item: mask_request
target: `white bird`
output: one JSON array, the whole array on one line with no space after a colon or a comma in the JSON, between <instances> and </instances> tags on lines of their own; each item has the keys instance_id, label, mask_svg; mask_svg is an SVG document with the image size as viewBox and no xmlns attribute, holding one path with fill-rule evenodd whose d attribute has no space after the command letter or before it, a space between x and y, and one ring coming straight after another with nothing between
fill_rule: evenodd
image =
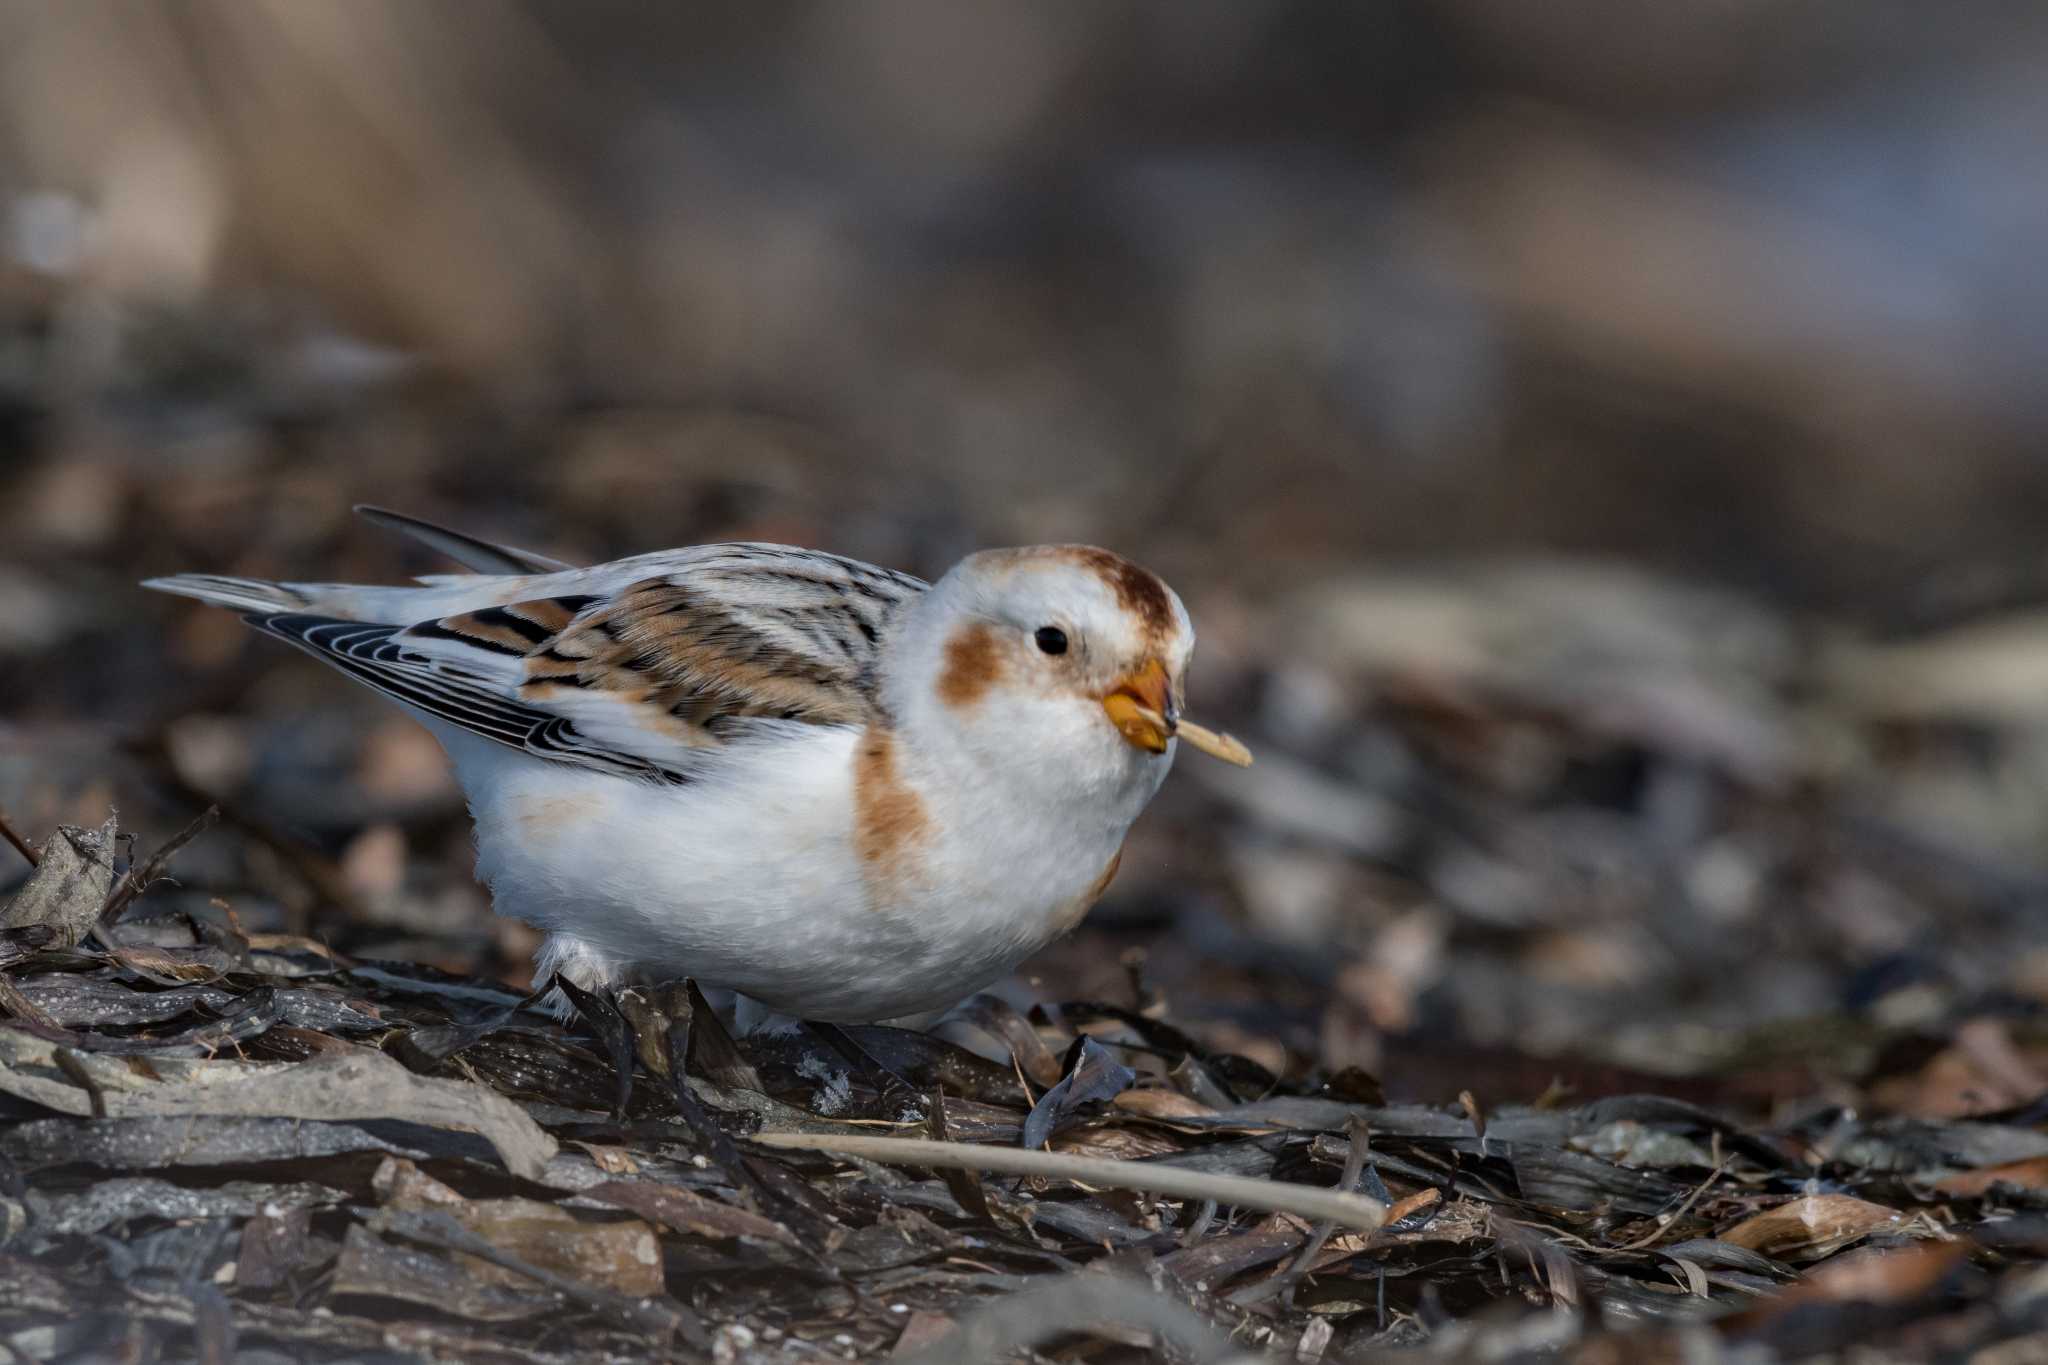
<instances>
[{"instance_id":1,"label":"white bird","mask_svg":"<svg viewBox=\"0 0 2048 1365\"><path fill-rule=\"evenodd\" d=\"M1181 600L1154 574L1104 549L1049 545L974 553L934 583L824 552L762 543L705 544L577 568L368 507L370 520L417 536L476 572L423 578L413 587L286 583L193 574L147 580L145 586L218 604L398 701L434 733L450 756L476 825L479 875L499 912L545 931L538 967L594 991L690 976L784 1014L817 1021L926 1023L1077 924L1115 875L1127 832L1167 776L1179 739L1238 764L1251 761L1242 745L1179 718L1194 632Z\"/></svg>"}]
</instances>

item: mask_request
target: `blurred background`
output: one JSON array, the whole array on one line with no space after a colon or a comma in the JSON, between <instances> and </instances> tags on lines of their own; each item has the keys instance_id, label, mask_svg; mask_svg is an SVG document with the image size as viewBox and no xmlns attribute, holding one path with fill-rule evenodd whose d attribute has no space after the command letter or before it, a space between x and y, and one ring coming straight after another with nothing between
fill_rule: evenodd
<instances>
[{"instance_id":1,"label":"blurred background","mask_svg":"<svg viewBox=\"0 0 2048 1365\"><path fill-rule=\"evenodd\" d=\"M216 799L228 818L186 853L158 906L315 934L345 950L521 979L532 935L492 921L469 875L467 823L430 740L392 709L218 613L146 595L136 578L187 569L305 579L389 578L447 567L349 517L367 500L576 561L718 538L792 540L934 575L972 547L1053 539L1113 545L1174 581L1203 631L1192 699L1261 754L1248 774L1183 762L1090 926L1008 988L1022 998L1162 1001L1177 1023L1284 1071L1363 1065L1399 1093L1532 1095L1573 1066L1742 1077L1763 1096L1879 1076L1898 1106L1973 1113L2021 1098L2048 1059L2033 1032L2048 995L2048 572L2038 531L2048 510L2048 175L2048 11L2017 1L1832 0L1005 3L975 0L655 6L624 2L0 3L0 808L32 838L118 810L148 848Z\"/></svg>"}]
</instances>

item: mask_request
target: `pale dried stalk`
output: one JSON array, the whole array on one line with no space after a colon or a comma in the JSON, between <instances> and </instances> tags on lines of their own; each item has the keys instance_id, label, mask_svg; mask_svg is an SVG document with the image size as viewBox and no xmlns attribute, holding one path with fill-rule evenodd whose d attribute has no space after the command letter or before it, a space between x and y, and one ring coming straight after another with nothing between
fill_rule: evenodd
<instances>
[{"instance_id":1,"label":"pale dried stalk","mask_svg":"<svg viewBox=\"0 0 2048 1365\"><path fill-rule=\"evenodd\" d=\"M1184 719L1179 721L1175 731L1178 737L1204 753L1240 767L1250 767L1254 761L1249 748L1228 733L1216 732Z\"/></svg>"},{"instance_id":2,"label":"pale dried stalk","mask_svg":"<svg viewBox=\"0 0 2048 1365\"><path fill-rule=\"evenodd\" d=\"M1264 1179L1216 1174L1158 1164L1085 1157L1041 1151L932 1140L792 1132L762 1132L749 1141L775 1149L824 1151L897 1165L947 1167L1011 1175L1064 1179L1092 1186L1133 1190L1187 1200L1204 1200L1336 1223L1368 1232L1383 1225L1387 1210L1379 1201L1363 1195Z\"/></svg>"}]
</instances>

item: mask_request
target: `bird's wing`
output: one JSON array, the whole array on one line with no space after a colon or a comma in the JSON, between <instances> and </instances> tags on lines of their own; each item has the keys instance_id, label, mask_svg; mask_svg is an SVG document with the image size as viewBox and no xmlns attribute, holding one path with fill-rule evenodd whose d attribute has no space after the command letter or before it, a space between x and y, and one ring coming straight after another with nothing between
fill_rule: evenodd
<instances>
[{"instance_id":1,"label":"bird's wing","mask_svg":"<svg viewBox=\"0 0 2048 1365\"><path fill-rule=\"evenodd\" d=\"M687 567L620 582L606 567L546 578L550 593L404 625L349 620L309 610L250 616L255 626L287 640L430 717L548 760L663 781L684 782L709 752L774 722L856 726L873 712L879 642L894 610L926 586L915 578L838 557L778 546L734 545L693 553ZM574 590L579 575L590 578L588 593Z\"/></svg>"},{"instance_id":2,"label":"bird's wing","mask_svg":"<svg viewBox=\"0 0 2048 1365\"><path fill-rule=\"evenodd\" d=\"M367 504L358 504L352 510L371 524L408 536L438 551L476 573L505 575L551 573L570 569L574 566L537 553L494 543L415 517Z\"/></svg>"}]
</instances>

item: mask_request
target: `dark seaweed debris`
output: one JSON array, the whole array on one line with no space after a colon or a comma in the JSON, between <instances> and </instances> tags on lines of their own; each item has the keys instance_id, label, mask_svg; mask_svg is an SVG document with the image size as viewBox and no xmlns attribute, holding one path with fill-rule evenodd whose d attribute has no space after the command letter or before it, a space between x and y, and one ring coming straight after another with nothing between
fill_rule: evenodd
<instances>
[{"instance_id":1,"label":"dark seaweed debris","mask_svg":"<svg viewBox=\"0 0 2048 1365\"><path fill-rule=\"evenodd\" d=\"M1718 1105L1641 1093L1567 1104L1386 1105L1346 1097L1362 1082L1283 1083L1245 1059L1209 1052L1156 1013L1079 1003L1027 1017L991 998L970 1011L995 1036L1032 1039L1014 1072L922 1034L860 1029L861 1047L931 1086L922 1119L886 1114L891 1098L813 1038L680 1044L721 1076L677 1087L644 1069L622 1103L611 1060L635 1057L633 1016L716 1027L699 994L679 988L597 1015L611 1039L532 1013L499 986L392 963L360 964L306 941L243 934L231 917L141 950L116 910L79 946L23 946L0 980L0 1341L19 1358L592 1360L851 1356L1219 1359L1268 1353L1335 1360L1386 1347L1457 1358L1793 1359L1856 1347L1874 1359L1930 1341L1985 1343L2048 1329L2048 1134L2041 1105L1969 1121L1872 1118L1818 1104L1746 1111L1735 1085ZM929 1171L760 1146L764 1133L945 1138L1359 1191L1388 1207L1374 1232L1251 1208L1040 1179ZM107 895L63 850L115 847L110 831L56 835L35 875Z\"/></svg>"}]
</instances>

